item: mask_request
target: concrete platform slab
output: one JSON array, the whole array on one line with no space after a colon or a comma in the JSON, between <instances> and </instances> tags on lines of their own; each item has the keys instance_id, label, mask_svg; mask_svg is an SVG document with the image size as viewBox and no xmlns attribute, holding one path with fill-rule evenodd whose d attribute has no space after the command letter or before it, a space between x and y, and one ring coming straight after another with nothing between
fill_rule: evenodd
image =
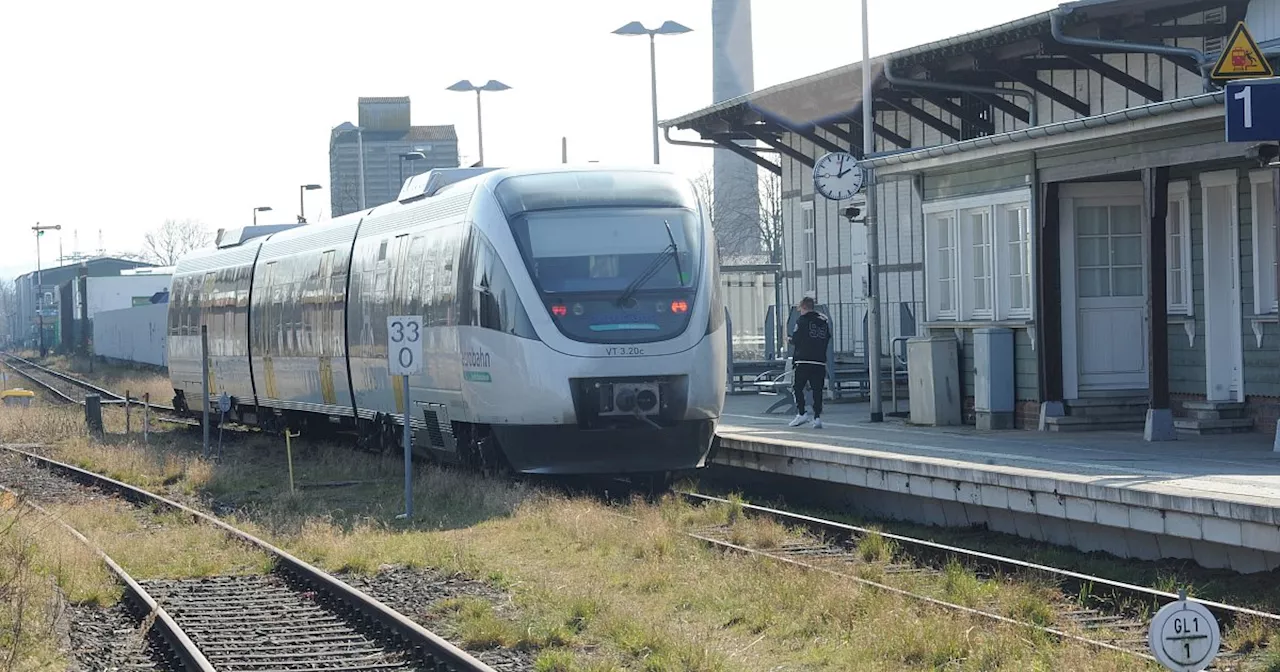
<instances>
[{"instance_id":1,"label":"concrete platform slab","mask_svg":"<svg viewBox=\"0 0 1280 672\"><path fill-rule=\"evenodd\" d=\"M1157 547L1165 557L1192 558L1215 567L1239 565L1242 572L1280 566L1280 454L1273 452L1271 438L1258 435L1184 436L1175 442L1148 443L1141 432L1102 432L1066 435L1019 430L981 431L971 427L922 428L894 419L871 425L868 404L828 404L824 411L824 429L786 427L789 417L763 414L774 398L766 396L729 396L719 430L721 441L716 464L846 484L867 492L920 499L927 510L930 501L937 510L927 523L944 519L1009 528L1010 512L1042 519L1038 534L1014 524L1021 534L1065 542L1105 533L1107 551L1132 547L1130 555L1149 558ZM954 504L964 504L966 517L954 516Z\"/></svg>"}]
</instances>

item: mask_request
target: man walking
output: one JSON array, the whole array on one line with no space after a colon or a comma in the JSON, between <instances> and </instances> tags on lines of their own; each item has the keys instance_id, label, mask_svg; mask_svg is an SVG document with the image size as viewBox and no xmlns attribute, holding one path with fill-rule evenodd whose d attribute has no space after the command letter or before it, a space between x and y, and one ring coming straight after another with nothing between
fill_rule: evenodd
<instances>
[{"instance_id":1,"label":"man walking","mask_svg":"<svg viewBox=\"0 0 1280 672\"><path fill-rule=\"evenodd\" d=\"M823 390L826 374L826 363L828 346L831 338L831 328L827 317L815 311L815 303L812 298L804 297L799 304L799 315L794 333L788 338L794 346L793 357L794 394L798 413L788 426L796 427L812 422L814 428L822 429L821 415L823 403ZM807 384L813 392L813 415L807 414L804 390Z\"/></svg>"}]
</instances>

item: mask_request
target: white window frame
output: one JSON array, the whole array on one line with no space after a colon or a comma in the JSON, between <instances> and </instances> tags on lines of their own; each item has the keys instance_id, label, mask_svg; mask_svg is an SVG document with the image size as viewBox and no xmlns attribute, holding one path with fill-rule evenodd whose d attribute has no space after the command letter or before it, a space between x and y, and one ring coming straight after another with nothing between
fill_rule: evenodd
<instances>
[{"instance_id":1,"label":"white window frame","mask_svg":"<svg viewBox=\"0 0 1280 672\"><path fill-rule=\"evenodd\" d=\"M995 306L996 265L995 261L993 220L994 210L991 206L962 209L958 212L961 235L959 275L962 280L961 305L966 307L966 318L976 320L994 320L996 315ZM985 256L986 273L985 285L980 292L977 286L979 280L975 258L980 249ZM984 230L981 237L976 236L974 221L975 215L984 219ZM978 308L981 298L985 298L985 308Z\"/></svg>"},{"instance_id":2,"label":"white window frame","mask_svg":"<svg viewBox=\"0 0 1280 672\"><path fill-rule=\"evenodd\" d=\"M1030 238L1027 242L1028 248L1033 250L1036 233L1035 214L1030 207L1031 191L1028 187L1015 190L925 203L922 208L925 219L926 274L929 321L994 321L1031 318L1035 309L1034 280L1036 269L1032 258L1029 270L1031 277L1027 308L1014 311L1008 307L1010 261L1008 255L1009 238L1000 220L1001 214L1008 209L1027 208ZM988 242L991 252L991 269L993 280L990 286L989 310L974 310L972 266L973 241L966 215L980 209L988 211ZM940 252L936 248L936 223L945 217L950 217L954 248L952 260L956 275L952 311L939 311L935 278Z\"/></svg>"},{"instance_id":3,"label":"white window frame","mask_svg":"<svg viewBox=\"0 0 1280 672\"><path fill-rule=\"evenodd\" d=\"M1250 172L1251 198L1253 258L1254 310L1255 315L1273 314L1280 312L1277 300L1275 282L1275 274L1280 271L1277 266L1275 237L1278 233L1274 204L1270 216L1270 231L1264 231L1259 224L1259 214L1263 209L1259 207L1259 198L1264 190L1269 191L1274 200L1273 170L1267 169ZM1267 271L1268 264L1272 269Z\"/></svg>"},{"instance_id":4,"label":"white window frame","mask_svg":"<svg viewBox=\"0 0 1280 672\"><path fill-rule=\"evenodd\" d=\"M1007 278L1007 285L1002 293L1000 293L999 313L1009 319L1031 319L1033 315L1035 296L1035 269L1034 248L1032 244L1034 230L1030 205L1029 201L1022 203L1009 203L996 207L995 238L999 251L998 255L1001 272L1001 279ZM1023 211L1026 215L1026 225L1023 232L1024 238L1017 243L1020 248L1019 254L1024 257L1023 267L1025 275L1013 275L1013 241L1009 235L1007 223L1004 219L1012 211ZM1021 282L1027 305L1017 308L1012 307L1012 284Z\"/></svg>"},{"instance_id":5,"label":"white window frame","mask_svg":"<svg viewBox=\"0 0 1280 672\"><path fill-rule=\"evenodd\" d=\"M1190 181L1170 182L1168 196L1169 204L1178 203L1180 240L1174 240L1173 230L1170 226L1172 222L1167 215L1166 228L1166 259L1167 285L1170 289L1177 284L1182 290L1183 302L1174 303L1173 294L1170 290L1167 296L1167 311L1169 315L1193 316L1194 312L1194 298L1192 290L1191 228L1190 196L1191 190ZM1182 262L1181 277L1175 279L1171 256L1175 245L1180 249Z\"/></svg>"},{"instance_id":6,"label":"white window frame","mask_svg":"<svg viewBox=\"0 0 1280 672\"><path fill-rule=\"evenodd\" d=\"M816 215L813 202L809 201L801 203L802 243L801 265L802 271L802 295L816 299L817 283L816 226Z\"/></svg>"},{"instance_id":7,"label":"white window frame","mask_svg":"<svg viewBox=\"0 0 1280 672\"><path fill-rule=\"evenodd\" d=\"M926 266L927 287L926 292L929 320L957 320L959 312L959 287L961 275L957 263L957 258L959 247L957 214L952 209L925 214ZM945 255L951 262L950 286L945 293L938 286L939 265L944 256L944 252L938 248L938 231L940 227L947 230L950 247L946 248ZM944 296L948 296L950 300L947 310L942 310L941 301Z\"/></svg>"}]
</instances>

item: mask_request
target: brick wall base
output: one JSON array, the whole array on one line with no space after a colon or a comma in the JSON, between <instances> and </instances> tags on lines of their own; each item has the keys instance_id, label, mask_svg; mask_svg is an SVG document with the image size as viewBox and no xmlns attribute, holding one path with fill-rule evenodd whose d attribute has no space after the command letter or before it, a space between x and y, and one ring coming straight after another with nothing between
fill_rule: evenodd
<instances>
[{"instance_id":1,"label":"brick wall base","mask_svg":"<svg viewBox=\"0 0 1280 672\"><path fill-rule=\"evenodd\" d=\"M1277 420L1280 420L1280 398L1273 397L1247 396L1245 406L1245 416L1254 421L1253 432L1273 437L1276 433ZM1183 403L1189 401L1204 401L1207 397L1202 394L1171 394L1170 404L1176 417L1187 417Z\"/></svg>"},{"instance_id":2,"label":"brick wall base","mask_svg":"<svg viewBox=\"0 0 1280 672\"><path fill-rule=\"evenodd\" d=\"M1038 429L1040 403L1035 401L1022 400L1015 403L1014 414L1014 425L1016 429L1027 429L1034 430ZM968 395L964 400L962 408L962 423L968 425L976 425L976 401L974 397Z\"/></svg>"}]
</instances>

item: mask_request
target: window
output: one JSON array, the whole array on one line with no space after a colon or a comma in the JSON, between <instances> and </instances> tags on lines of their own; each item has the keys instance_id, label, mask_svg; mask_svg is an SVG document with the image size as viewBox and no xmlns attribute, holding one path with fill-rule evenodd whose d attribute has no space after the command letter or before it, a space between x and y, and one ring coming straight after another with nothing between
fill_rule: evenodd
<instances>
[{"instance_id":1,"label":"window","mask_svg":"<svg viewBox=\"0 0 1280 672\"><path fill-rule=\"evenodd\" d=\"M1276 239L1277 231L1276 207L1272 170L1252 171L1250 178L1252 193L1254 264L1254 306L1255 314L1277 313L1276 279L1277 269Z\"/></svg>"},{"instance_id":2,"label":"window","mask_svg":"<svg viewBox=\"0 0 1280 672\"><path fill-rule=\"evenodd\" d=\"M1008 280L1008 291L1003 294L1003 303L1001 307L1004 315L1008 317L1031 318L1032 310L1033 275L1030 212L1026 205L1017 204L1000 207L1003 258L1001 263Z\"/></svg>"},{"instance_id":3,"label":"window","mask_svg":"<svg viewBox=\"0 0 1280 672\"><path fill-rule=\"evenodd\" d=\"M1191 260L1190 212L1189 196L1190 192L1189 182L1181 181L1169 184L1169 200L1166 224L1167 236L1167 258L1168 312L1172 315L1193 315Z\"/></svg>"},{"instance_id":4,"label":"window","mask_svg":"<svg viewBox=\"0 0 1280 672\"><path fill-rule=\"evenodd\" d=\"M1032 225L1029 206L1030 193L1026 190L925 204L926 269L928 318L932 320L987 320L1030 319L1034 303Z\"/></svg>"},{"instance_id":5,"label":"window","mask_svg":"<svg viewBox=\"0 0 1280 672\"><path fill-rule=\"evenodd\" d=\"M992 298L993 280L991 213L990 207L965 211L963 215L965 226L965 244L968 256L966 304L970 307L970 317L982 319L992 319L994 315Z\"/></svg>"},{"instance_id":6,"label":"window","mask_svg":"<svg viewBox=\"0 0 1280 672\"><path fill-rule=\"evenodd\" d=\"M804 239L803 244L803 260L802 277L803 292L805 296L816 298L816 238L815 215L812 202L802 204L802 218Z\"/></svg>"}]
</instances>

